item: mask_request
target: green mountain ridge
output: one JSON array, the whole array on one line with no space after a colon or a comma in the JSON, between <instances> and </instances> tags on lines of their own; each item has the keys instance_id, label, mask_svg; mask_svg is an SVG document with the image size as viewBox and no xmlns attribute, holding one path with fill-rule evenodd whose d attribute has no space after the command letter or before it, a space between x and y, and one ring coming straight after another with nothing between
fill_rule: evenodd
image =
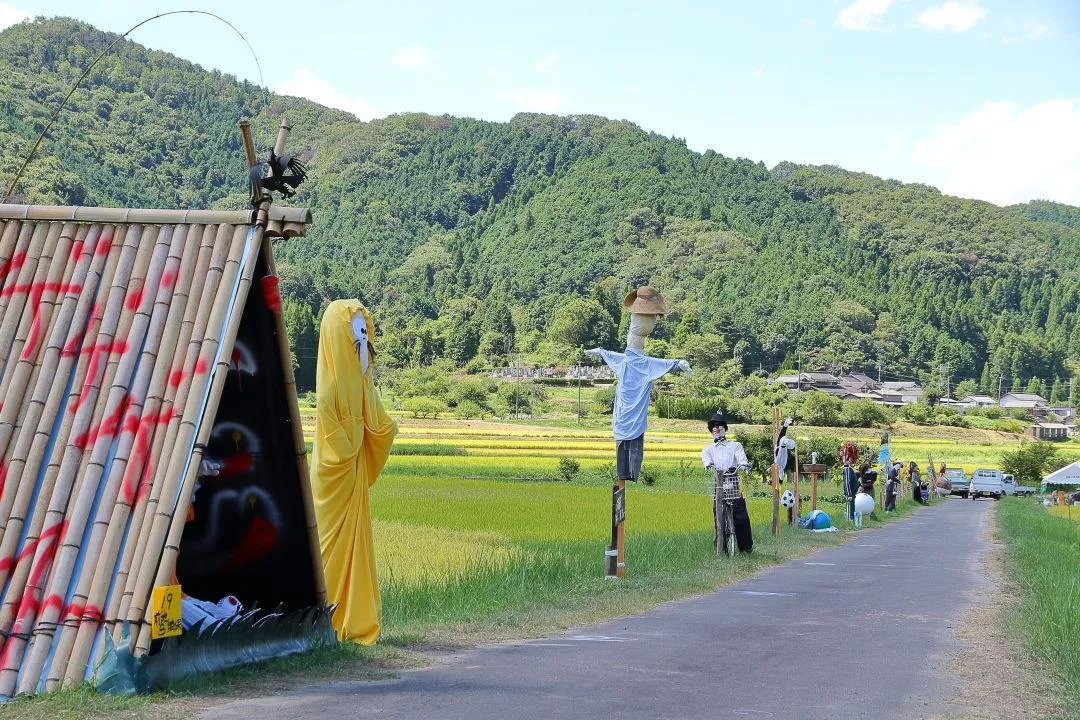
<instances>
[{"instance_id":1,"label":"green mountain ridge","mask_svg":"<svg viewBox=\"0 0 1080 720\"><path fill-rule=\"evenodd\" d=\"M906 184L829 166L765 165L687 149L686 143L603 117L520 114L507 123L405 113L370 122L297 98L285 97L126 41L98 65L75 95L19 185L19 202L175 207L242 207L247 198L237 120L250 117L256 138L270 139L282 113L294 124L289 146L309 164L309 178L291 203L312 207L310 236L278 244L285 306L302 385L312 382L318 312L333 297L357 296L372 308L380 325L379 361L391 368L449 359L456 365L498 363L519 355L540 363L569 363L580 358L573 346L617 344L622 293L647 281L668 295L676 310L658 329L653 351L693 355L706 371L821 367L882 371L887 378L971 378L984 389L1034 389L1059 396L1071 362L1080 360L1080 266L1080 208L1044 201L1006 207L947 196L926 185ZM0 34L0 175L6 185L33 137L85 66L114 38L82 23L60 19L13 26Z\"/></svg>"}]
</instances>

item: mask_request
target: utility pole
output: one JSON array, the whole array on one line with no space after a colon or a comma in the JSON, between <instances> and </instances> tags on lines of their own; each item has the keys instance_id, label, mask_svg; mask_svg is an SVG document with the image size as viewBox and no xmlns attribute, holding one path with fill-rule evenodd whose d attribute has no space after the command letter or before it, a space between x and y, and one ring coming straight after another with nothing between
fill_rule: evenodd
<instances>
[{"instance_id":1,"label":"utility pole","mask_svg":"<svg viewBox=\"0 0 1080 720\"><path fill-rule=\"evenodd\" d=\"M997 398L1000 403L1002 393L1002 389L1003 375L999 374Z\"/></svg>"},{"instance_id":2,"label":"utility pole","mask_svg":"<svg viewBox=\"0 0 1080 720\"><path fill-rule=\"evenodd\" d=\"M882 361L879 355L877 366L877 380L879 384L882 382Z\"/></svg>"}]
</instances>

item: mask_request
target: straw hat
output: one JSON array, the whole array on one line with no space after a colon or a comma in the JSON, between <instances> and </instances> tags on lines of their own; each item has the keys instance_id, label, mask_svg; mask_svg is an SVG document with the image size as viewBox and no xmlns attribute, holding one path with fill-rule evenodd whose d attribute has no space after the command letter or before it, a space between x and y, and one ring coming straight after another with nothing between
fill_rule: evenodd
<instances>
[{"instance_id":1,"label":"straw hat","mask_svg":"<svg viewBox=\"0 0 1080 720\"><path fill-rule=\"evenodd\" d=\"M623 301L623 308L631 313L657 315L667 315L670 311L668 303L658 291L648 286L642 286L630 292Z\"/></svg>"}]
</instances>

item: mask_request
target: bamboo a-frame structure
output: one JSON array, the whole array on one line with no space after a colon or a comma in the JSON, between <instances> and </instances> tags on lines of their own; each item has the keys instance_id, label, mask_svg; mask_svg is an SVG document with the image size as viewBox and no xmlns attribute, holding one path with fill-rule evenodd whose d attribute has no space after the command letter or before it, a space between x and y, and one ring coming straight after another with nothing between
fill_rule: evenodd
<instances>
[{"instance_id":1,"label":"bamboo a-frame structure","mask_svg":"<svg viewBox=\"0 0 1080 720\"><path fill-rule=\"evenodd\" d=\"M273 207L265 191L252 209L240 211L114 209L0 205L0 643L0 699L73 685L90 677L107 632L118 642L124 620L132 624L134 653L145 654L150 647L149 607L152 590L172 578L200 467L235 355L235 343L245 308L264 300L251 286L275 272L270 238L303 235L311 215L306 209ZM307 461L284 322L279 305L269 308L281 367L279 390L285 395L297 478L315 602L325 604L326 597L307 470ZM283 123L275 149L280 156L289 127ZM255 163L245 128L249 166Z\"/></svg>"}]
</instances>

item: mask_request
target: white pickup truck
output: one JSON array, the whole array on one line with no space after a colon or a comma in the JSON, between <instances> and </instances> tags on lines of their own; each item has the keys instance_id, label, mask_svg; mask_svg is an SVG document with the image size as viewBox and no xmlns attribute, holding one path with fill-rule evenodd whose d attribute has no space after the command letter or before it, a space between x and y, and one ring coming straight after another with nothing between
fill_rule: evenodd
<instances>
[{"instance_id":1,"label":"white pickup truck","mask_svg":"<svg viewBox=\"0 0 1080 720\"><path fill-rule=\"evenodd\" d=\"M969 487L969 495L973 500L982 497L991 497L997 501L1004 495L1003 474L1000 470L984 469L977 469L973 474Z\"/></svg>"},{"instance_id":2,"label":"white pickup truck","mask_svg":"<svg viewBox=\"0 0 1080 720\"><path fill-rule=\"evenodd\" d=\"M1016 481L1014 475L1010 474L1004 474L1002 481L1003 491L1005 495L1014 495L1018 496L1033 495L1036 490L1034 487L1019 485Z\"/></svg>"}]
</instances>

